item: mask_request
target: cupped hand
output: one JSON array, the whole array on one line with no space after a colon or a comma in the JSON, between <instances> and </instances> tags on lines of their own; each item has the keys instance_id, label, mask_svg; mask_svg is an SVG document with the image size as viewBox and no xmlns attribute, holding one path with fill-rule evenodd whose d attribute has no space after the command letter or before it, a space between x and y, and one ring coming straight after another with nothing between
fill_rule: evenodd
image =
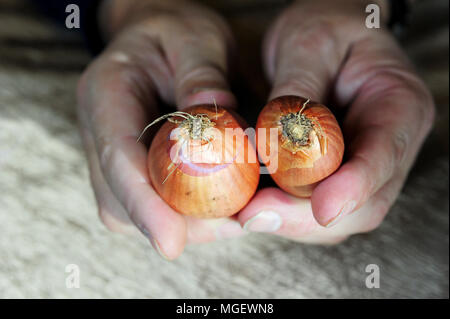
<instances>
[{"instance_id":1,"label":"cupped hand","mask_svg":"<svg viewBox=\"0 0 450 319\"><path fill-rule=\"evenodd\" d=\"M151 186L147 170L147 146L136 141L143 128L158 115L158 98L169 104L182 108L190 105L217 102L220 106L233 107L237 104L227 82L228 62L233 43L229 29L219 15L190 1L108 0L100 7L100 23L103 36L109 43L106 49L87 69L80 80L78 88L78 112L81 132L88 157L91 180L98 206L100 218L110 230L126 233L142 232L163 257L171 260L181 254L186 243L207 241L222 237L238 236L244 233L237 221L231 219L201 220L186 217L172 210L157 194Z\"/></svg>"},{"instance_id":2,"label":"cupped hand","mask_svg":"<svg viewBox=\"0 0 450 319\"><path fill-rule=\"evenodd\" d=\"M414 72L410 62L384 25L381 29L369 29L365 27L367 1L357 0L335 1L331 0L297 1L282 13L266 36L264 48L264 61L266 70L273 84L270 99L284 95L297 95L324 103L334 110L346 111L342 126L346 144L346 155L341 167L317 186L310 199L301 199L291 196L276 188L261 189L237 218L245 229L251 231L267 232L303 242L318 243L338 243L352 234L370 231L378 227L398 195L420 148L433 123L434 113L433 101L426 87ZM382 11L382 18L385 12L384 1L379 1Z\"/></svg>"}]
</instances>

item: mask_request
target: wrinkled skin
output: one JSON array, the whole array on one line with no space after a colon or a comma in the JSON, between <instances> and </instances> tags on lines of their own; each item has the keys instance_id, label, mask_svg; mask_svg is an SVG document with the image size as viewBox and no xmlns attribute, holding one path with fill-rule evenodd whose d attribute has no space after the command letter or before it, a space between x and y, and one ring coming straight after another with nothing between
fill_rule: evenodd
<instances>
[{"instance_id":1,"label":"wrinkled skin","mask_svg":"<svg viewBox=\"0 0 450 319\"><path fill-rule=\"evenodd\" d=\"M318 185L310 199L295 198L276 188L261 189L243 210L231 218L212 220L201 220L185 217L172 210L156 193L150 184L146 165L147 147L135 141L144 126L158 115L156 96L180 109L193 104L210 103L213 98L223 107L236 107L237 103L227 83L230 54L235 50L231 33L224 20L216 13L193 2L172 0L154 4L152 0L106 0L100 9L100 22L108 47L91 64L80 79L78 90L78 110L81 132L89 161L92 182L102 221L110 230L125 233L142 232L164 258L173 259L181 254L186 244L240 236L252 231L263 231L306 243L338 243L352 234L371 231L379 225L398 195L417 154L433 123L434 107L430 93L414 72L407 58L386 28L368 29L364 27L366 0L335 0L297 1L281 13L267 33L263 48L264 66L272 83L269 99L284 95L300 95L320 102L332 91L336 107L348 108L342 127L346 141L346 160L336 172ZM380 4L385 12L385 2L380 0Z\"/></svg>"}]
</instances>

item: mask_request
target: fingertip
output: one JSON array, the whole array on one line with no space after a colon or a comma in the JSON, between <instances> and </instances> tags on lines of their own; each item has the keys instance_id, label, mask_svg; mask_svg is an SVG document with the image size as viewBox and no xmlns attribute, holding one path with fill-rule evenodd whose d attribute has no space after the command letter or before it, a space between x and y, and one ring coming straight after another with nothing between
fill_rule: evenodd
<instances>
[{"instance_id":1,"label":"fingertip","mask_svg":"<svg viewBox=\"0 0 450 319\"><path fill-rule=\"evenodd\" d=\"M311 206L314 217L321 226L330 227L337 223L343 217L351 213L355 208L361 197L361 177L350 165L346 164L335 173L323 181L315 188L311 197Z\"/></svg>"},{"instance_id":2,"label":"fingertip","mask_svg":"<svg viewBox=\"0 0 450 319\"><path fill-rule=\"evenodd\" d=\"M138 223L136 225L137 227L150 243L159 256L166 260L173 260L180 256L184 249L185 244L186 240L184 235L167 238L171 235L168 236L164 234L155 234L151 232L147 226Z\"/></svg>"},{"instance_id":3,"label":"fingertip","mask_svg":"<svg viewBox=\"0 0 450 319\"><path fill-rule=\"evenodd\" d=\"M186 243L187 235L186 228L186 224L182 225L178 225L178 227L173 227L173 229L163 232L155 234L155 238L152 244L161 257L167 260L173 260L180 256L184 250Z\"/></svg>"},{"instance_id":4,"label":"fingertip","mask_svg":"<svg viewBox=\"0 0 450 319\"><path fill-rule=\"evenodd\" d=\"M135 215L131 218L136 226L147 239L155 250L163 259L170 260L176 259L183 251L186 243L187 233L186 221L182 216L174 211L164 203L157 203L153 203L153 211L147 214L138 216Z\"/></svg>"},{"instance_id":5,"label":"fingertip","mask_svg":"<svg viewBox=\"0 0 450 319\"><path fill-rule=\"evenodd\" d=\"M170 261L174 260L180 256L184 250L185 244L185 239L181 242L177 242L173 240L165 241L164 242L164 246L162 246L160 242L158 240L154 239L151 243L154 248L163 259Z\"/></svg>"}]
</instances>

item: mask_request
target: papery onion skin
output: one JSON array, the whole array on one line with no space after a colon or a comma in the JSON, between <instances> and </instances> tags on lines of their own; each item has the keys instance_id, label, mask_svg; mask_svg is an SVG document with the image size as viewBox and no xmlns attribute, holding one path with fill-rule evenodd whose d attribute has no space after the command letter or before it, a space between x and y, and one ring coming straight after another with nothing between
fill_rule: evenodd
<instances>
[{"instance_id":1,"label":"papery onion skin","mask_svg":"<svg viewBox=\"0 0 450 319\"><path fill-rule=\"evenodd\" d=\"M297 197L310 197L316 185L337 170L342 161L344 150L344 139L339 125L331 111L325 106L298 96L281 96L270 101L263 109L259 115L256 128L257 140L261 138L261 134L266 134L266 142L262 145L257 144L258 151L263 162L269 167L271 162L278 161L277 169L270 174L279 187L285 191ZM311 132L309 144L295 149L286 141L287 137L282 133L283 127L280 121L282 117L290 113L298 113L306 103L305 107L301 113L314 124L314 128ZM278 145L275 149L274 154L269 154L270 146L269 128L278 128L277 139ZM265 128L261 132L260 128Z\"/></svg>"},{"instance_id":2,"label":"papery onion skin","mask_svg":"<svg viewBox=\"0 0 450 319\"><path fill-rule=\"evenodd\" d=\"M208 142L202 141L201 147L211 146L214 154L207 154L207 150L203 149L206 155L214 155L218 152L222 152L222 161L217 163L193 163L185 158L176 170L168 177L169 173L175 168L177 163L173 163L170 156L170 149L176 144L178 140L170 140L170 133L180 125L166 121L155 136L151 145L148 156L148 163L150 178L153 186L159 195L175 210L185 215L201 218L214 218L231 216L241 210L248 202L255 193L259 180L259 165L255 148L246 135L241 139L235 139L234 143L228 143L213 138ZM193 115L200 114L206 114L219 132L224 132L226 128L237 129L244 133L240 124L241 120L224 108L218 107L211 105L198 105L182 110ZM245 156L243 161L238 162L232 151L244 152ZM226 161L225 154L229 154L232 161ZM200 143L191 140L194 146ZM252 154L249 161L247 154Z\"/></svg>"}]
</instances>

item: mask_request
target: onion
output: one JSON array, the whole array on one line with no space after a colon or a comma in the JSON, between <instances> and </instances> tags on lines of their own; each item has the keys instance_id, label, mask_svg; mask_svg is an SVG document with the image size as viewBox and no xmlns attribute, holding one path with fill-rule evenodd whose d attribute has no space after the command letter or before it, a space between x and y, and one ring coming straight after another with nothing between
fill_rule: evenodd
<instances>
[{"instance_id":1,"label":"onion","mask_svg":"<svg viewBox=\"0 0 450 319\"><path fill-rule=\"evenodd\" d=\"M259 180L259 164L254 146L250 142L241 125L241 120L227 110L213 105L197 105L180 112L170 113L156 120L151 125L163 119L168 119L154 136L148 155L148 165L151 182L158 194L175 210L186 215L202 218L213 218L230 216L236 213L244 207L255 193Z\"/></svg>"},{"instance_id":2,"label":"onion","mask_svg":"<svg viewBox=\"0 0 450 319\"><path fill-rule=\"evenodd\" d=\"M297 197L309 197L317 184L335 171L341 164L344 151L344 142L341 130L334 116L328 108L318 103L295 96L283 96L274 99L265 106L258 117L257 128L258 153L261 159L269 169L270 174L280 188ZM270 138L270 128L276 129L276 135Z\"/></svg>"}]
</instances>

